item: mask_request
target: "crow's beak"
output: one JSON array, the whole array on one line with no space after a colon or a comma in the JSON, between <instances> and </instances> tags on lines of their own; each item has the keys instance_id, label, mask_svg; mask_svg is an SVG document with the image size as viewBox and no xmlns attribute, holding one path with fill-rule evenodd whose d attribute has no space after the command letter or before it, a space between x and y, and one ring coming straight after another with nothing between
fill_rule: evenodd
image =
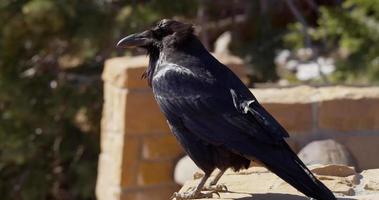
<instances>
[{"instance_id":1,"label":"crow's beak","mask_svg":"<svg viewBox=\"0 0 379 200\"><path fill-rule=\"evenodd\" d=\"M152 41L151 37L151 33L148 31L143 31L145 32L134 34L132 34L122 39L117 43L116 47L119 48L133 48L137 47L146 46Z\"/></svg>"}]
</instances>

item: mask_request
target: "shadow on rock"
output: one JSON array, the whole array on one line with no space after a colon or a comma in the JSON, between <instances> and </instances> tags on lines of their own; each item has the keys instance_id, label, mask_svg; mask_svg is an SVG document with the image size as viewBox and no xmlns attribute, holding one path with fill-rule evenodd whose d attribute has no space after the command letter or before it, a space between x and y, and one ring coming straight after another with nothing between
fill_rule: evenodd
<instances>
[{"instance_id":1,"label":"shadow on rock","mask_svg":"<svg viewBox=\"0 0 379 200\"><path fill-rule=\"evenodd\" d=\"M251 195L253 196L249 197L236 198L236 200L309 200L309 198L297 195L291 194L273 193L269 193L265 194L253 194ZM354 198L341 198L341 197L337 199L340 200L357 200Z\"/></svg>"}]
</instances>

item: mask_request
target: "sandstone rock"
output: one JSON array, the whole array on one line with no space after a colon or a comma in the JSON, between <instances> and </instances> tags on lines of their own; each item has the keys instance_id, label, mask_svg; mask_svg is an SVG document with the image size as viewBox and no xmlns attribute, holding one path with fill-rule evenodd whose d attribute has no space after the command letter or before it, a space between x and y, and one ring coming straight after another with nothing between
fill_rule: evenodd
<instances>
[{"instance_id":1,"label":"sandstone rock","mask_svg":"<svg viewBox=\"0 0 379 200\"><path fill-rule=\"evenodd\" d=\"M152 93L150 89L139 91L117 88L116 86L106 83L105 86L105 100L103 109L102 126L102 131L110 131L124 133L132 135L159 133L169 133L170 131L164 117L155 101ZM145 112L140 112L142 107Z\"/></svg>"},{"instance_id":2,"label":"sandstone rock","mask_svg":"<svg viewBox=\"0 0 379 200\"><path fill-rule=\"evenodd\" d=\"M122 88L135 89L148 88L148 85L145 79L141 79L142 74L144 73L148 65L148 57L144 55L139 56L135 56L131 57L129 56L112 58L105 61L104 70L102 74L102 79L106 82L111 84L117 87ZM233 72L237 74L243 82L247 83L247 71L245 67L242 59L236 56L228 54L220 53L222 54L216 53L215 56L219 61L229 67Z\"/></svg>"},{"instance_id":3,"label":"sandstone rock","mask_svg":"<svg viewBox=\"0 0 379 200\"><path fill-rule=\"evenodd\" d=\"M183 151L176 139L172 134L167 135L144 137L143 141L142 152L143 158L149 160L168 160L178 158L179 154L183 154Z\"/></svg>"},{"instance_id":4,"label":"sandstone rock","mask_svg":"<svg viewBox=\"0 0 379 200\"><path fill-rule=\"evenodd\" d=\"M324 140L314 141L306 145L298 154L299 158L307 165L320 164L333 164L353 166L354 164L352 157L345 146L331 139L327 139L329 140ZM334 170L336 167L330 168L329 166L328 170Z\"/></svg>"},{"instance_id":5,"label":"sandstone rock","mask_svg":"<svg viewBox=\"0 0 379 200\"><path fill-rule=\"evenodd\" d=\"M315 165L310 167L311 171L316 174L319 175L329 176L346 177L357 174L354 168L355 167L350 167L345 165Z\"/></svg>"},{"instance_id":6,"label":"sandstone rock","mask_svg":"<svg viewBox=\"0 0 379 200\"><path fill-rule=\"evenodd\" d=\"M153 95L151 91L134 91L128 90L126 97L126 103L124 112L123 110L124 117L124 121L119 123L124 124L124 130L126 134L130 135L153 134L160 134L165 133L169 134L170 130L165 119L158 106L154 99ZM145 112L141 112L141 108L143 108Z\"/></svg>"},{"instance_id":7,"label":"sandstone rock","mask_svg":"<svg viewBox=\"0 0 379 200\"><path fill-rule=\"evenodd\" d=\"M379 198L379 194L373 194L369 195L361 195L354 197L354 199L359 200L378 200Z\"/></svg>"},{"instance_id":8,"label":"sandstone rock","mask_svg":"<svg viewBox=\"0 0 379 200\"><path fill-rule=\"evenodd\" d=\"M102 118L101 123L101 127L102 131L123 132L125 128L125 112L126 106L127 90L118 88L111 84L105 82L104 87L104 100Z\"/></svg>"},{"instance_id":9,"label":"sandstone rock","mask_svg":"<svg viewBox=\"0 0 379 200\"><path fill-rule=\"evenodd\" d=\"M230 31L225 31L227 32L222 33L216 40L214 44L214 50L215 54L228 54L230 53L229 46L230 43L232 38L232 35Z\"/></svg>"},{"instance_id":10,"label":"sandstone rock","mask_svg":"<svg viewBox=\"0 0 379 200\"><path fill-rule=\"evenodd\" d=\"M346 146L353 157L357 164L356 169L361 170L367 169L378 168L379 166L378 156L379 154L379 135L370 135L360 134L362 135L358 135L340 136L335 138L338 142L345 145Z\"/></svg>"},{"instance_id":11,"label":"sandstone rock","mask_svg":"<svg viewBox=\"0 0 379 200\"><path fill-rule=\"evenodd\" d=\"M118 57L106 60L103 73L101 78L106 82L116 86L120 88L127 88L131 89L142 88L147 88L148 86L146 80L140 79L145 70L148 65L148 57L143 55L139 56L129 57Z\"/></svg>"},{"instance_id":12,"label":"sandstone rock","mask_svg":"<svg viewBox=\"0 0 379 200\"><path fill-rule=\"evenodd\" d=\"M220 180L219 183L226 185L229 191L227 192L221 192L219 198L216 194L210 199L227 200L235 200L239 199L254 200L279 200L283 199L288 200L306 200L306 197L291 186L275 175L262 167L253 167L246 170L243 170L237 173L228 170ZM321 170L322 173L328 175L317 175L318 179L322 182L335 193L339 200L377 200L379 195L379 191L374 192L366 190L361 191L357 188L361 187L353 181L355 174L350 167L342 166L329 166L320 165L311 167L310 168ZM376 182L371 180L373 176L377 181L379 178L375 173L379 173L379 169L371 170L373 171L368 170L362 173L361 181L366 181L367 176L371 178L369 182L376 184ZM187 181L180 191L184 193L188 188L196 186L200 180L198 178L197 180ZM342 170L331 170L326 173L322 170L333 169L344 169ZM333 176L335 172L339 176ZM352 173L354 175L347 176ZM210 179L211 181L214 174Z\"/></svg>"},{"instance_id":13,"label":"sandstone rock","mask_svg":"<svg viewBox=\"0 0 379 200\"><path fill-rule=\"evenodd\" d=\"M121 177L122 166L121 159L116 159L111 156L107 154L100 154L99 157L98 174L97 181L99 184L111 186L115 187L119 185ZM102 188L96 188L102 190ZM110 164L108 163L112 163L112 165Z\"/></svg>"},{"instance_id":14,"label":"sandstone rock","mask_svg":"<svg viewBox=\"0 0 379 200\"><path fill-rule=\"evenodd\" d=\"M371 191L375 191L379 193L379 169L369 169L371 170L366 170L361 173L362 177L362 178L364 189Z\"/></svg>"},{"instance_id":15,"label":"sandstone rock","mask_svg":"<svg viewBox=\"0 0 379 200\"><path fill-rule=\"evenodd\" d=\"M259 101L269 103L304 103L335 100L349 99L353 100L368 99L377 99L379 96L379 87L352 87L344 86L326 87L322 87L318 88L309 86L302 85L302 86L291 87L287 88L255 88L251 90L255 95Z\"/></svg>"},{"instance_id":16,"label":"sandstone rock","mask_svg":"<svg viewBox=\"0 0 379 200\"><path fill-rule=\"evenodd\" d=\"M200 170L196 165L188 156L185 156L179 160L176 165L174 171L174 179L177 184L183 185L186 181L191 180L193 179L193 175Z\"/></svg>"},{"instance_id":17,"label":"sandstone rock","mask_svg":"<svg viewBox=\"0 0 379 200\"><path fill-rule=\"evenodd\" d=\"M139 80L140 75L144 69L139 67L132 69L124 67L126 71L110 72L103 76L105 82L105 95L104 114L102 119L101 152L99 159L99 166L96 193L98 199L105 200L136 199L140 200L151 199L167 199L173 193L173 163L181 151L175 145L165 120L154 101L151 91L145 84L145 80ZM310 139L331 137L346 147L358 164L358 169L366 169L379 167L378 157L379 153L379 136L376 132L378 115L375 103L379 98L378 87L361 88L345 87L336 87L316 88L305 86L291 88L273 89L253 89L254 93L260 102L290 131L292 146L297 146ZM220 182L226 184L233 193L221 193L221 198L215 197L215 199L236 199L252 200L289 199L298 200L306 198L290 186L264 168L255 167L236 173L228 170ZM353 172L349 169L324 166L314 171L323 182L335 192L346 195L356 194L360 196L348 196L340 199L351 200L355 199L378 200L377 176L365 171L362 175L345 176ZM362 118L355 121L350 121L343 115L358 110L349 106L358 106L359 111L368 112L366 116L353 113L353 118ZM131 83L125 76L129 71L141 82ZM181 181L192 179L193 172L183 173L181 168L180 173L188 176ZM335 107L333 112L319 109L328 109L329 105ZM184 187L185 189L190 184L195 184L190 180ZM337 124L332 124L333 120L342 120ZM117 61L116 65L124 65L122 61ZM347 99L348 103L337 103ZM162 145L155 145L156 141ZM164 146L163 150L157 147ZM200 178L203 173L198 173Z\"/></svg>"},{"instance_id":18,"label":"sandstone rock","mask_svg":"<svg viewBox=\"0 0 379 200\"><path fill-rule=\"evenodd\" d=\"M121 196L120 200L168 200L171 195L180 188L177 185L173 184L167 184L169 185L165 185L156 187L150 187L144 188L134 189L130 191L127 190L122 193Z\"/></svg>"},{"instance_id":19,"label":"sandstone rock","mask_svg":"<svg viewBox=\"0 0 379 200\"><path fill-rule=\"evenodd\" d=\"M354 181L350 176L348 177L332 176L334 175L328 176L323 176L317 175L317 178L321 181L334 193L338 195L346 195L350 196L355 195L355 189L354 191L355 186L355 182Z\"/></svg>"},{"instance_id":20,"label":"sandstone rock","mask_svg":"<svg viewBox=\"0 0 379 200\"><path fill-rule=\"evenodd\" d=\"M321 101L319 108L319 128L324 129L339 131L360 131L375 130L379 130L379 98L372 99L366 98L361 99L337 99L333 100ZM362 117L362 113L364 113L364 117Z\"/></svg>"},{"instance_id":21,"label":"sandstone rock","mask_svg":"<svg viewBox=\"0 0 379 200\"><path fill-rule=\"evenodd\" d=\"M379 94L379 87L375 86L369 87L356 87L340 86L337 86L333 87L322 87L317 89L317 91L318 101L323 100L328 101L326 100L341 99L351 99L355 100L366 99L373 99L378 98Z\"/></svg>"},{"instance_id":22,"label":"sandstone rock","mask_svg":"<svg viewBox=\"0 0 379 200\"><path fill-rule=\"evenodd\" d=\"M298 87L286 88L257 88L251 89L251 91L261 103L280 103L284 104L307 103L312 103L312 102L317 100L317 97L318 89L313 87L307 86L296 86Z\"/></svg>"},{"instance_id":23,"label":"sandstone rock","mask_svg":"<svg viewBox=\"0 0 379 200\"><path fill-rule=\"evenodd\" d=\"M263 107L269 111L287 131L291 132L291 135L294 135L306 132L312 130L313 123L312 114L312 105L309 103L300 103L295 104L279 103L263 103Z\"/></svg>"},{"instance_id":24,"label":"sandstone rock","mask_svg":"<svg viewBox=\"0 0 379 200\"><path fill-rule=\"evenodd\" d=\"M139 163L141 159L140 149L141 145L141 142L139 138L135 137L126 137L122 140L123 142L123 152L121 155L122 157L122 168L121 181L121 185L122 187L126 187L135 186L137 183L137 168ZM121 154L113 154L115 155L113 156L119 155Z\"/></svg>"},{"instance_id":25,"label":"sandstone rock","mask_svg":"<svg viewBox=\"0 0 379 200\"><path fill-rule=\"evenodd\" d=\"M100 183L115 187L119 185L122 180L121 174L124 173L123 169L123 165L124 159L123 161L124 142L123 135L118 133L112 132L103 132L101 135L101 154L99 155L99 159L97 181L100 185ZM131 145L127 148L133 148ZM132 153L136 153L133 150Z\"/></svg>"},{"instance_id":26,"label":"sandstone rock","mask_svg":"<svg viewBox=\"0 0 379 200\"><path fill-rule=\"evenodd\" d=\"M172 170L173 172L173 163L169 161L153 162L144 161L139 164L137 178L137 184L141 186L150 186L154 185L161 184L173 183Z\"/></svg>"}]
</instances>

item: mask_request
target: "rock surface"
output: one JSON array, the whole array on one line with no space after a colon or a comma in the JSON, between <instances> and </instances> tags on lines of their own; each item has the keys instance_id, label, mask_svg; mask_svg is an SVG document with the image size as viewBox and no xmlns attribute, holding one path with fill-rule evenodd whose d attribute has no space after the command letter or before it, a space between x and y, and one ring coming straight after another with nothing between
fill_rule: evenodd
<instances>
[{"instance_id":1,"label":"rock surface","mask_svg":"<svg viewBox=\"0 0 379 200\"><path fill-rule=\"evenodd\" d=\"M309 199L278 177L262 167L253 167L236 173L228 170L218 183L227 185L228 192L219 192L220 198L215 193L212 199L223 200L305 200ZM340 200L379 200L379 169L365 171L360 174L355 172L351 167L336 165L320 166L309 166L318 178L329 188L333 191ZM191 187L195 186L201 179L187 181L180 191L181 192L187 191ZM331 174L338 174L336 176Z\"/></svg>"},{"instance_id":2,"label":"rock surface","mask_svg":"<svg viewBox=\"0 0 379 200\"><path fill-rule=\"evenodd\" d=\"M361 182L365 190L372 191L379 191L379 169L369 169L371 170L366 170L361 173L362 179L362 181Z\"/></svg>"},{"instance_id":3,"label":"rock surface","mask_svg":"<svg viewBox=\"0 0 379 200\"><path fill-rule=\"evenodd\" d=\"M137 89L148 88L147 81L141 78L142 74L144 73L148 64L148 57L144 55L129 57L130 56L121 57L117 57L110 59L106 60L104 70L102 75L102 79L106 82L111 83L116 86L120 88ZM246 84L248 80L248 73L245 67L243 60L237 56L225 53L214 53L213 55L222 63L228 67Z\"/></svg>"},{"instance_id":4,"label":"rock surface","mask_svg":"<svg viewBox=\"0 0 379 200\"><path fill-rule=\"evenodd\" d=\"M319 165L312 165L310 168L312 172L318 175L330 176L345 177L346 177L357 174L354 168L355 167L352 167L344 165L333 165L335 164L327 165L323 165L317 164Z\"/></svg>"},{"instance_id":5,"label":"rock surface","mask_svg":"<svg viewBox=\"0 0 379 200\"><path fill-rule=\"evenodd\" d=\"M191 180L194 176L195 173L200 170L196 165L188 156L184 156L184 157L180 159L177 163L175 167L174 174L174 179L177 184L184 185L184 184L187 180Z\"/></svg>"},{"instance_id":6,"label":"rock surface","mask_svg":"<svg viewBox=\"0 0 379 200\"><path fill-rule=\"evenodd\" d=\"M307 165L320 164L336 164L354 166L354 162L352 157L345 146L331 139L327 139L329 140L324 140L314 141L305 146L298 154L299 158Z\"/></svg>"}]
</instances>

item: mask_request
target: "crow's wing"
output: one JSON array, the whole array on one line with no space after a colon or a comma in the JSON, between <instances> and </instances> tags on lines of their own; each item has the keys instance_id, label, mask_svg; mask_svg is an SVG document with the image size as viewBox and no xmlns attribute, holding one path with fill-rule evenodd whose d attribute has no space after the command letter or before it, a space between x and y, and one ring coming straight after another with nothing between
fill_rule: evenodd
<instances>
[{"instance_id":1,"label":"crow's wing","mask_svg":"<svg viewBox=\"0 0 379 200\"><path fill-rule=\"evenodd\" d=\"M183 74L179 74L175 71L170 72L166 71L165 77L159 81L155 81L154 87L156 99L162 110L171 123L179 118L180 123L203 140L212 144L224 144L228 141L245 139L249 139L253 138L264 143L275 144L282 141L284 137L288 137L288 134L278 122L261 106L250 92L236 76L231 72L227 70L223 73L228 75L215 84L210 84L195 77L187 76ZM173 83L182 85L179 93L178 90Z\"/></svg>"},{"instance_id":2,"label":"crow's wing","mask_svg":"<svg viewBox=\"0 0 379 200\"><path fill-rule=\"evenodd\" d=\"M153 81L153 87L156 99L162 110L172 126L188 129L184 134L194 134L199 138L205 142L214 145L221 145L233 152L249 159L257 159L263 163L267 168L300 191L309 196L319 199L328 199L332 200L336 199L330 190L313 176L309 169L308 169L290 148L283 138L288 137L288 134L276 120L259 104L247 88L230 71L223 69L219 81L217 79L206 81L196 75L196 73L182 71L178 73L181 70L166 71L164 75L160 79ZM191 135L185 135L184 137L191 137ZM178 89L176 85L182 86ZM183 136L178 135L181 140Z\"/></svg>"}]
</instances>

